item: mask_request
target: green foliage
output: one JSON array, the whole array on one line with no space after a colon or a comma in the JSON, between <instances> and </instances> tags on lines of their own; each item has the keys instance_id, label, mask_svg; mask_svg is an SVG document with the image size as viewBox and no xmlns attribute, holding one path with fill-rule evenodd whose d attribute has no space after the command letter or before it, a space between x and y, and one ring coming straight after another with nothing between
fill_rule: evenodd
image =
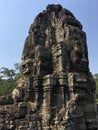
<instances>
[{"instance_id":1,"label":"green foliage","mask_svg":"<svg viewBox=\"0 0 98 130\"><path fill-rule=\"evenodd\" d=\"M10 82L5 80L1 82L3 83L1 84L0 85L0 96L12 95L11 94L12 90L16 87L16 82L14 81Z\"/></svg>"},{"instance_id":2,"label":"green foliage","mask_svg":"<svg viewBox=\"0 0 98 130\"><path fill-rule=\"evenodd\" d=\"M17 63L13 66L15 66L15 71L14 69L10 69L6 67L4 67L0 68L0 96L12 95L11 94L12 90L16 87L16 81L20 78L22 77L22 64L21 63Z\"/></svg>"},{"instance_id":3,"label":"green foliage","mask_svg":"<svg viewBox=\"0 0 98 130\"><path fill-rule=\"evenodd\" d=\"M93 76L95 80L98 80L98 73L94 74Z\"/></svg>"},{"instance_id":4,"label":"green foliage","mask_svg":"<svg viewBox=\"0 0 98 130\"><path fill-rule=\"evenodd\" d=\"M15 70L6 68L7 67L2 67L0 70L0 76L4 78L5 79L10 80L8 81L13 81L14 80L16 75Z\"/></svg>"},{"instance_id":5,"label":"green foliage","mask_svg":"<svg viewBox=\"0 0 98 130\"><path fill-rule=\"evenodd\" d=\"M23 75L23 74L20 73L19 75L19 72L16 76L16 81L24 76Z\"/></svg>"}]
</instances>

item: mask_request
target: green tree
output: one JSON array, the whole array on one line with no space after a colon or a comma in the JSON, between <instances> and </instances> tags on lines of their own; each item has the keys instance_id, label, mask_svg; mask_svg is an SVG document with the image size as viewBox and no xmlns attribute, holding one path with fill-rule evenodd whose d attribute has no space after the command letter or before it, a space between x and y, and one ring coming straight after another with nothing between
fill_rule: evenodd
<instances>
[{"instance_id":1,"label":"green tree","mask_svg":"<svg viewBox=\"0 0 98 130\"><path fill-rule=\"evenodd\" d=\"M98 73L94 74L93 76L95 80L98 79Z\"/></svg>"},{"instance_id":2,"label":"green tree","mask_svg":"<svg viewBox=\"0 0 98 130\"><path fill-rule=\"evenodd\" d=\"M0 96L12 95L11 94L12 90L16 87L16 80L17 80L22 77L22 64L20 63L16 63L14 64L15 68L15 71L14 69L10 69L6 67L2 67L0 70Z\"/></svg>"},{"instance_id":3,"label":"green tree","mask_svg":"<svg viewBox=\"0 0 98 130\"><path fill-rule=\"evenodd\" d=\"M15 70L6 68L7 67L2 67L0 71L0 77L1 77L8 80L8 81L12 81L15 80L16 75Z\"/></svg>"}]
</instances>

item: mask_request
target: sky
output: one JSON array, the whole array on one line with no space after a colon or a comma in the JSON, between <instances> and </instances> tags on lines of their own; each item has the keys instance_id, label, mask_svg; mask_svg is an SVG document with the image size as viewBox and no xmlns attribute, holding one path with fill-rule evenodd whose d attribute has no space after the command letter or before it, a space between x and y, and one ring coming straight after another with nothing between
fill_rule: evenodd
<instances>
[{"instance_id":1,"label":"sky","mask_svg":"<svg viewBox=\"0 0 98 130\"><path fill-rule=\"evenodd\" d=\"M90 70L93 74L98 73L98 27L98 0L0 0L0 68L2 67L6 67L11 69L14 68L14 64L17 63L21 63L21 59L24 43L25 40L28 35L29 28L32 23L33 23L34 19L36 16L37 15L45 9L48 4L61 4L63 8L65 8L71 11L78 20L82 23L83 27L83 31L85 31L87 35L87 42L89 57L89 66Z\"/></svg>"}]
</instances>

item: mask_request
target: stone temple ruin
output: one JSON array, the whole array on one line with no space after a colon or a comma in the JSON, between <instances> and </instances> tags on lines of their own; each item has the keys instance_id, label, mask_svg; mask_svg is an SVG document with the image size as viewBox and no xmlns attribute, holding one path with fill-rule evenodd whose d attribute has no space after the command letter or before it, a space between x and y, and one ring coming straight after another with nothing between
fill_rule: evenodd
<instances>
[{"instance_id":1,"label":"stone temple ruin","mask_svg":"<svg viewBox=\"0 0 98 130\"><path fill-rule=\"evenodd\" d=\"M48 5L46 9L43 12L39 13L35 19L33 25L32 23L29 30L29 34L25 41L22 57L23 77L17 81L17 86L12 92L12 97L0 97L0 130L97 130L96 108L95 95L96 85L91 73L90 74L89 68L88 53L86 39L86 35L84 31L82 31L82 27L81 23L77 20L71 12L63 8L59 5Z\"/></svg>"}]
</instances>

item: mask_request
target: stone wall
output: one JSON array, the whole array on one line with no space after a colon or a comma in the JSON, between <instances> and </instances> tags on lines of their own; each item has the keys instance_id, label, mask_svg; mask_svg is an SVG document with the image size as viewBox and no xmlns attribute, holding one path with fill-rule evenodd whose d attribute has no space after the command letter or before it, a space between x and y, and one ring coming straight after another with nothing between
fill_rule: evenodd
<instances>
[{"instance_id":1,"label":"stone wall","mask_svg":"<svg viewBox=\"0 0 98 130\"><path fill-rule=\"evenodd\" d=\"M0 97L0 129L3 130L64 130L97 130L96 108L95 95L96 85L91 73L90 74L89 68L88 53L86 39L86 34L82 29L82 25L75 17L71 12L63 8L59 5L48 5L46 9L36 16L34 23L30 25L29 34L25 41L22 57L23 77L17 81L17 86L12 92L12 96L9 100L5 97Z\"/></svg>"}]
</instances>

